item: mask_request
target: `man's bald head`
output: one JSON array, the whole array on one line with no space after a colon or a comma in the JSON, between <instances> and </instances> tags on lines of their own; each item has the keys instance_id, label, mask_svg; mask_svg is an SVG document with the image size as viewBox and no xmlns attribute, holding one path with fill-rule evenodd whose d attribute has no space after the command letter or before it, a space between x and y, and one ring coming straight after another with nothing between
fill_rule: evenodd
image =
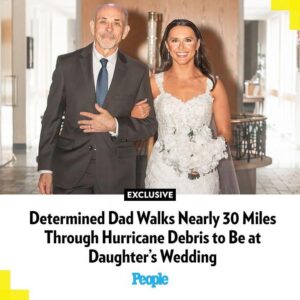
<instances>
[{"instance_id":1,"label":"man's bald head","mask_svg":"<svg viewBox=\"0 0 300 300\"><path fill-rule=\"evenodd\" d=\"M97 15L102 9L109 8L113 8L117 9L121 11L124 17L124 22L125 26L128 25L128 10L120 5L118 4L110 3L106 3L108 4L104 4L97 6L95 14L93 20L96 20Z\"/></svg>"}]
</instances>

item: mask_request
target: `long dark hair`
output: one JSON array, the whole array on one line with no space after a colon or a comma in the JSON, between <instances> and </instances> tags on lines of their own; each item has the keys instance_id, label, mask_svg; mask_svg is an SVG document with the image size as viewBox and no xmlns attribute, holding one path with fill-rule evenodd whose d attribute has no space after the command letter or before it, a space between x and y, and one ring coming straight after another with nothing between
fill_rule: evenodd
<instances>
[{"instance_id":1,"label":"long dark hair","mask_svg":"<svg viewBox=\"0 0 300 300\"><path fill-rule=\"evenodd\" d=\"M166 45L167 39L172 28L179 26L187 26L191 28L195 34L197 40L200 40L200 46L197 51L196 55L194 57L194 63L197 68L207 77L212 80L213 84L212 90L214 89L216 82L216 77L212 73L210 64L207 59L205 53L205 45L204 40L200 31L194 23L186 19L176 19L169 23L164 32L160 47L160 53L162 65L162 71L166 71L170 69L172 65L172 59L168 52Z\"/></svg>"}]
</instances>

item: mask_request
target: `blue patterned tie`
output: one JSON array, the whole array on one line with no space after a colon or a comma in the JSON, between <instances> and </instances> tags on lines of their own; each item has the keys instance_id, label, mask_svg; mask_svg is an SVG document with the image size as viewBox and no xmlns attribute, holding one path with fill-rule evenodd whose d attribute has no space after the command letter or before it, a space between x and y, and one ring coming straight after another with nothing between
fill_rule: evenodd
<instances>
[{"instance_id":1,"label":"blue patterned tie","mask_svg":"<svg viewBox=\"0 0 300 300\"><path fill-rule=\"evenodd\" d=\"M108 72L106 67L107 65L108 60L104 58L100 59L100 61L102 66L101 70L99 72L97 80L96 95L96 99L97 103L101 106L103 106L104 101L108 90Z\"/></svg>"}]
</instances>

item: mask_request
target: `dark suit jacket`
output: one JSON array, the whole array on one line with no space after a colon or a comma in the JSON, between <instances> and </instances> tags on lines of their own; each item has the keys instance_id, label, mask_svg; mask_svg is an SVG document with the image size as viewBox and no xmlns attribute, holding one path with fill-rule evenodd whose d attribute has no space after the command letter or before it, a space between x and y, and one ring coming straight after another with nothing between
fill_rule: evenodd
<instances>
[{"instance_id":1,"label":"dark suit jacket","mask_svg":"<svg viewBox=\"0 0 300 300\"><path fill-rule=\"evenodd\" d=\"M92 64L93 46L91 45L69 54L59 56L53 76L49 94L47 107L43 118L39 149L38 164L38 170L53 170L54 185L64 188L74 188L85 172L90 161L92 153L89 149L89 145L96 145L96 174L98 189L103 193L123 193L124 188L135 187L136 178L136 152L134 141L145 139L155 134L157 127L147 67L139 62L120 52L118 54L114 75L103 107L109 111L119 122L119 133L117 138L113 138L109 133L99 133L89 134L83 133L78 124L78 120L83 118L78 114L83 111L96 113L95 108L96 99ZM135 103L147 97L151 110L150 116L143 120L131 118L130 114Z\"/></svg>"}]
</instances>

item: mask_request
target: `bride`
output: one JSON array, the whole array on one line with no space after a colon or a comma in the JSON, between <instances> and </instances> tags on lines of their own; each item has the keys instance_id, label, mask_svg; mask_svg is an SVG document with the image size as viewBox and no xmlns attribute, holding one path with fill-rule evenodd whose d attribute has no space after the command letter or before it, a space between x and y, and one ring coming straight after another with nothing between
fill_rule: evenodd
<instances>
[{"instance_id":1,"label":"bride","mask_svg":"<svg viewBox=\"0 0 300 300\"><path fill-rule=\"evenodd\" d=\"M178 19L173 21L166 27L160 48L160 53L163 65L163 72L151 76L151 86L154 99L154 105L159 127L157 140L153 147L146 171L145 188L176 188L177 193L219 194L219 177L217 167L220 160L228 157L226 142L230 142L231 138L230 113L226 92L221 81L212 75L209 63L205 55L203 38L198 28L190 20ZM213 138L211 129L209 127L213 113L217 130L217 139Z\"/></svg>"}]
</instances>

